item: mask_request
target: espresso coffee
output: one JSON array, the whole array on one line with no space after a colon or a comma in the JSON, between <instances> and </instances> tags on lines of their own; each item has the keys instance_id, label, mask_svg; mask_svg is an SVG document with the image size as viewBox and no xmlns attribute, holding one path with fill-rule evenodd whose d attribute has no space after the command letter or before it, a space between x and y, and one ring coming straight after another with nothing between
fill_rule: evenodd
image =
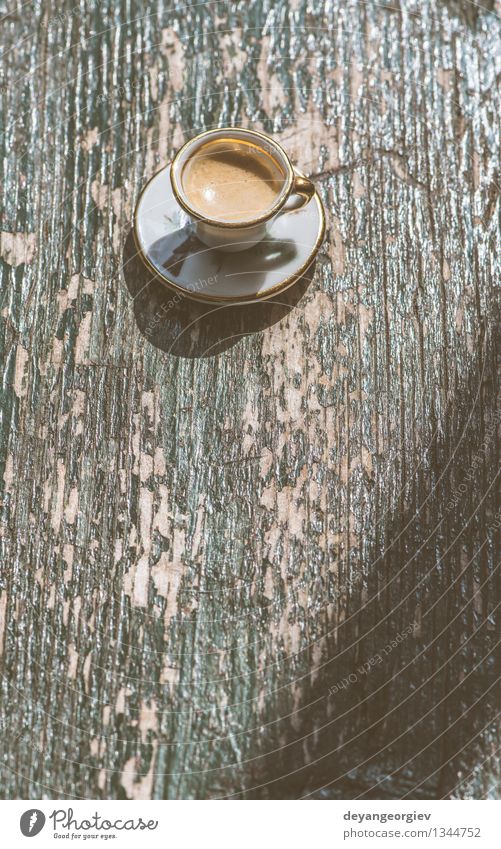
<instances>
[{"instance_id":1,"label":"espresso coffee","mask_svg":"<svg viewBox=\"0 0 501 849\"><path fill-rule=\"evenodd\" d=\"M223 139L209 142L197 149L191 158L185 164L182 174L182 186L191 206L204 217L223 222L250 221L266 213L275 203L284 185L285 174L280 164L265 150L249 142Z\"/></svg>"}]
</instances>

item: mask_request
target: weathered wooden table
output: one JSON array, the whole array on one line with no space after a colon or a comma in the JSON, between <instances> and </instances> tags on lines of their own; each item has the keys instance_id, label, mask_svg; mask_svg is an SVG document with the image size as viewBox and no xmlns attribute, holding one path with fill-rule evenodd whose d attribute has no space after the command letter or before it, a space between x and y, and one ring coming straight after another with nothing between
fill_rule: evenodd
<instances>
[{"instance_id":1,"label":"weathered wooden table","mask_svg":"<svg viewBox=\"0 0 501 849\"><path fill-rule=\"evenodd\" d=\"M2 295L3 344L1 642L2 651L1 792L5 798L497 797L499 793L499 546L498 429L501 413L496 366L499 296L494 269L498 198L496 66L500 27L491 2L288 0L190 3L94 2L54 6L11 1L4 17ZM216 312L184 304L158 321L170 293L146 274L131 248L131 216L139 190L187 137L224 123L254 127L274 135L318 185L328 213L328 235L313 272L278 303Z\"/></svg>"}]
</instances>

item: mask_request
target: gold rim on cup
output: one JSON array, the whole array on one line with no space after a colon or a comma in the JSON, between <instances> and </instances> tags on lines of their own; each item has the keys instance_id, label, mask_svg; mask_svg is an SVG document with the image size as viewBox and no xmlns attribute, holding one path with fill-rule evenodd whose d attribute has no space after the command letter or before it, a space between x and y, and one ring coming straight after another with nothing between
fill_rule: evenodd
<instances>
[{"instance_id":1,"label":"gold rim on cup","mask_svg":"<svg viewBox=\"0 0 501 849\"><path fill-rule=\"evenodd\" d=\"M201 222L221 228L234 229L241 229L263 223L273 217L286 202L290 194L294 191L304 198L304 204L313 198L316 192L314 184L304 175L296 172L287 153L280 144L266 134L240 127L222 127L212 129L201 133L184 143L172 160L170 176L172 188L176 199L180 206L191 216ZM183 195L176 176L177 163L188 147L211 135L226 133L242 132L275 148L285 160L287 167L286 182L276 203L260 216L242 221L229 221L207 218L199 211L191 206Z\"/></svg>"}]
</instances>

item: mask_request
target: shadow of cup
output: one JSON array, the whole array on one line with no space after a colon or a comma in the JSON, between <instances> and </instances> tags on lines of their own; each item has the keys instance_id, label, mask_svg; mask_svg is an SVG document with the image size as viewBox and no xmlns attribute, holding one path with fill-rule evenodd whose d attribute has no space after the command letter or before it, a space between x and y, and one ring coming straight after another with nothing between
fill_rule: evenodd
<instances>
[{"instance_id":1,"label":"shadow of cup","mask_svg":"<svg viewBox=\"0 0 501 849\"><path fill-rule=\"evenodd\" d=\"M264 301L258 300L241 304L203 303L178 293L146 267L138 253L131 229L124 244L122 268L126 285L132 297L135 319L140 331L150 343L159 349L174 356L192 358L213 356L231 347L244 336L262 331L280 321L296 306L308 288L314 273L315 263L288 289ZM153 246L158 260L165 256L167 264L166 270L177 276L186 260L201 244L190 231L177 231ZM270 241L261 251L260 264L263 274L280 266L294 248L293 243Z\"/></svg>"}]
</instances>

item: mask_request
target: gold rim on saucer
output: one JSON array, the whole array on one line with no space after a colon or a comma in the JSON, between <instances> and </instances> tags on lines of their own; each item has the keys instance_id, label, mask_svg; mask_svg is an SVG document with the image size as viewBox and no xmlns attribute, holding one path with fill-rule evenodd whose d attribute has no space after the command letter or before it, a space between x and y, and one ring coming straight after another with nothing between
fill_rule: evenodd
<instances>
[{"instance_id":1,"label":"gold rim on saucer","mask_svg":"<svg viewBox=\"0 0 501 849\"><path fill-rule=\"evenodd\" d=\"M291 286L295 282L301 278L315 260L324 238L326 226L325 213L322 202L316 190L310 202L316 202L319 213L319 226L316 239L311 251L305 263L293 274L273 287L251 295L239 296L218 296L206 294L201 297L197 292L186 289L159 271L149 260L139 242L138 233L138 210L143 196L152 181L161 173L172 167L172 162L153 174L141 191L135 206L133 220L133 236L138 255L145 267L159 280L184 297L200 302L234 304L266 300Z\"/></svg>"}]
</instances>

